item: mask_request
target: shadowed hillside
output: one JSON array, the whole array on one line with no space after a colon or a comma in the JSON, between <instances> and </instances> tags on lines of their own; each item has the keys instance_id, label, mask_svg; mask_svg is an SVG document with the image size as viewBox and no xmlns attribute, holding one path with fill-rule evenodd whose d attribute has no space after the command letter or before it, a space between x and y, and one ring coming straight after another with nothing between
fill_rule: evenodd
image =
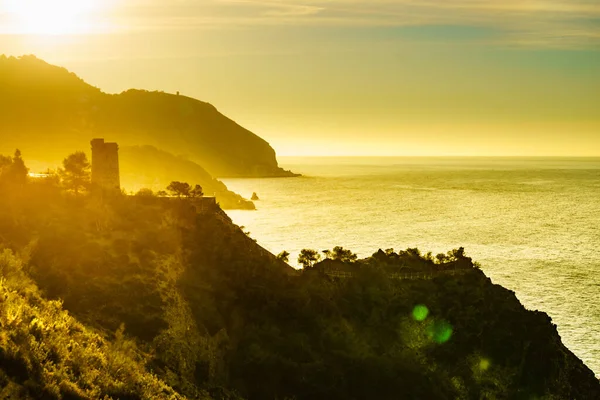
<instances>
[{"instance_id":1,"label":"shadowed hillside","mask_svg":"<svg viewBox=\"0 0 600 400\"><path fill-rule=\"evenodd\" d=\"M68 149L88 149L90 137L109 137L123 145L151 145L172 153L185 156L201 165L215 176L294 176L278 167L275 152L267 142L218 112L214 106L188 97L140 90L131 90L115 95L104 94L100 89L91 86L66 69L50 65L32 56L26 56L19 58L0 56L0 151L9 152L18 146L40 163L56 163Z\"/></svg>"},{"instance_id":2,"label":"shadowed hillside","mask_svg":"<svg viewBox=\"0 0 600 400\"><path fill-rule=\"evenodd\" d=\"M600 399L600 383L589 368L563 345L555 326L544 312L526 310L511 291L493 284L461 249L434 257L414 249L380 251L365 260L358 260L355 254L338 246L327 253L328 261L316 264L318 252L303 251L306 268L298 272L254 242L219 209L198 211L189 199L112 195L96 196L65 191L52 180L28 180L19 156L0 160L0 248L8 263L0 263L2 279L11 278L15 269L30 277L46 298L23 293L10 298L16 308L0 316L0 379L23 386L31 376L38 386L42 376L54 378L53 365L64 372L64 386L74 382L85 389L87 376L97 376L97 391L119 398L145 398L165 382L178 393L193 398L209 395L218 399L399 399ZM140 362L125 364L140 380L127 397L111 391L113 386L123 387L122 368L94 370L101 362L81 370L81 355L73 368L68 342L89 340L81 324L106 336L98 352L109 352L125 341L133 350L121 357L141 357ZM62 325L51 324L43 315L59 305L46 300L63 299L63 307L81 323L70 319ZM31 351L37 342L58 347L57 355ZM423 279L396 279L397 274L423 272ZM13 361L23 364L22 374L14 377ZM45 326L45 334L34 340L39 325ZM11 259L13 253L21 255L21 261ZM26 300L39 308L23 305ZM58 396L49 398L90 398ZM158 379L145 374L153 371ZM458 275L444 273L459 270Z\"/></svg>"}]
</instances>

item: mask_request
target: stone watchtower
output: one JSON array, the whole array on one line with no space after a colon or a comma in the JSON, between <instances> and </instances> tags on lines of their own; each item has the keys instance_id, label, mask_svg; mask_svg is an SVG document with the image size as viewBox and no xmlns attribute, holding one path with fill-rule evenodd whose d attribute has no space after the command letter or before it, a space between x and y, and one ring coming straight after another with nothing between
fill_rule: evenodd
<instances>
[{"instance_id":1,"label":"stone watchtower","mask_svg":"<svg viewBox=\"0 0 600 400\"><path fill-rule=\"evenodd\" d=\"M103 189L114 190L120 190L120 179L118 153L118 147L117 143L105 143L104 139L94 139L91 141L92 151L92 185Z\"/></svg>"}]
</instances>

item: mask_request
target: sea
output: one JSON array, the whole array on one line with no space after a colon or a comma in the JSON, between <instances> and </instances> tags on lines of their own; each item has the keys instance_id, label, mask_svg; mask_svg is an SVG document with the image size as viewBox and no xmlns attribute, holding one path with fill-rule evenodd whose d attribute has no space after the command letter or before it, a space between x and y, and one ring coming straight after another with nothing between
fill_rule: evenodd
<instances>
[{"instance_id":1,"label":"sea","mask_svg":"<svg viewBox=\"0 0 600 400\"><path fill-rule=\"evenodd\" d=\"M227 211L228 215L262 246L276 254L284 250L291 252L290 263L295 266L298 254L304 248L323 250L339 246L350 249L362 257L368 257L378 250L392 248L398 250L417 247L423 252L441 253L463 246L468 256L481 263L483 271L495 282L513 291L527 309L547 312L557 326L564 344L600 376L600 158L517 158L403 157L280 157L280 165L304 176L296 178L243 179L224 179L230 189L249 198L255 191L259 197L256 211Z\"/></svg>"}]
</instances>

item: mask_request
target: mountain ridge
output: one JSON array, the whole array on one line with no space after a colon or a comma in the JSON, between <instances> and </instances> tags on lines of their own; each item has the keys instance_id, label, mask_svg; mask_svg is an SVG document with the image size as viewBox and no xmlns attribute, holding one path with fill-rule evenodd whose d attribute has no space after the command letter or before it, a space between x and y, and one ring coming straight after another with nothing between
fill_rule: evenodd
<instances>
[{"instance_id":1,"label":"mountain ridge","mask_svg":"<svg viewBox=\"0 0 600 400\"><path fill-rule=\"evenodd\" d=\"M0 152L10 152L18 144L23 151L33 155L36 160L56 162L58 154L64 154L66 148L87 148L90 137L109 137L123 145L150 145L177 155L183 155L203 166L215 177L288 177L297 175L278 167L275 151L266 141L219 112L212 104L181 95L135 89L130 89L118 94L108 94L89 84L72 72L64 68L52 65L34 56L8 57L2 55L0 59L0 138L2 142Z\"/></svg>"}]
</instances>

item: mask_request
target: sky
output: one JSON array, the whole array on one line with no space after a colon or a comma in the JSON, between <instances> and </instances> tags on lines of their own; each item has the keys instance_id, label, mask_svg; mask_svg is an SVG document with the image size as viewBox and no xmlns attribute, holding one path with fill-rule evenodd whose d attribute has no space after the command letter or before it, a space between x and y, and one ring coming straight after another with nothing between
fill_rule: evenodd
<instances>
[{"instance_id":1,"label":"sky","mask_svg":"<svg viewBox=\"0 0 600 400\"><path fill-rule=\"evenodd\" d=\"M105 92L116 93L132 88L178 92L214 104L220 111L268 141L280 155L427 155L600 156L600 0L157 0L0 0L0 52L9 55L34 54L48 62L66 67Z\"/></svg>"}]
</instances>

